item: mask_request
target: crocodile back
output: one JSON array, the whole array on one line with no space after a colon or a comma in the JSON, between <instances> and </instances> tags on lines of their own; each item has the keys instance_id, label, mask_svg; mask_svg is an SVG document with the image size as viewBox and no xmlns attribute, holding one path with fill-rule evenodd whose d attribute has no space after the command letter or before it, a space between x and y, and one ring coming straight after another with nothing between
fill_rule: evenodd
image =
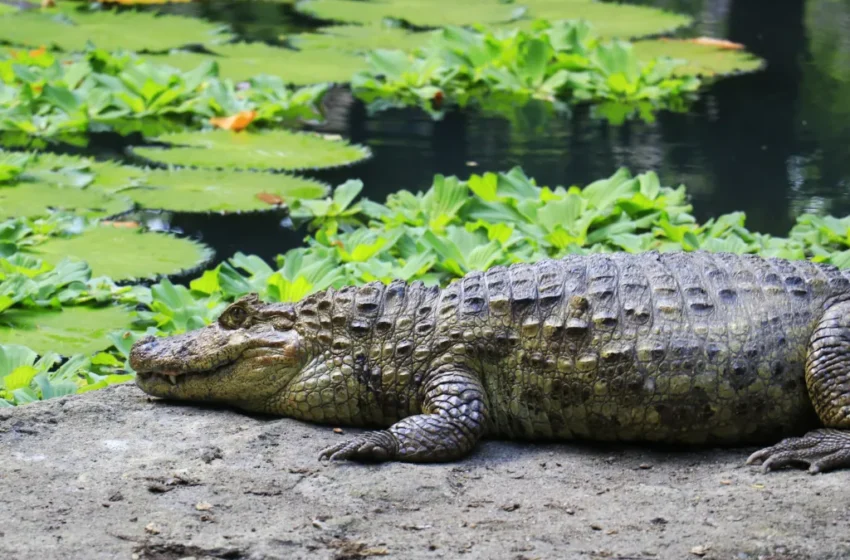
<instances>
[{"instance_id":1,"label":"crocodile back","mask_svg":"<svg viewBox=\"0 0 850 560\"><path fill-rule=\"evenodd\" d=\"M489 431L502 437L567 439L582 438L704 443L762 441L815 420L804 380L805 351L814 326L827 304L848 295L848 279L835 268L804 261L795 262L745 255L699 252L650 253L597 254L495 268L457 280L445 290L438 309L437 346L451 339L484 381L491 411Z\"/></svg>"}]
</instances>

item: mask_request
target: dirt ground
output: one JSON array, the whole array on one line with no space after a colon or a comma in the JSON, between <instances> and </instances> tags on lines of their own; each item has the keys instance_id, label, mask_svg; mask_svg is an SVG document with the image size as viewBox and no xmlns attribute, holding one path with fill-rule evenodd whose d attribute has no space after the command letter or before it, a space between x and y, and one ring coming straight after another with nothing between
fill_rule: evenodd
<instances>
[{"instance_id":1,"label":"dirt ground","mask_svg":"<svg viewBox=\"0 0 850 560\"><path fill-rule=\"evenodd\" d=\"M356 432L289 420L252 417L235 411L165 403L149 398L131 384L101 391L0 411L0 559L39 558L237 559L478 558L749 559L850 558L850 470L814 476L801 471L764 472L742 464L751 449L668 452L637 447L484 442L468 460L443 465L319 463L319 450Z\"/></svg>"}]
</instances>

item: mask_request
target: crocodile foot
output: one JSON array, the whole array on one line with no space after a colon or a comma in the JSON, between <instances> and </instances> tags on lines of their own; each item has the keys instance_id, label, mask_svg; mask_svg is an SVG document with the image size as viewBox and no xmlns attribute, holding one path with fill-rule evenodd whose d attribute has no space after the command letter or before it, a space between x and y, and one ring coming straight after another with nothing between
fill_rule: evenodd
<instances>
[{"instance_id":1,"label":"crocodile foot","mask_svg":"<svg viewBox=\"0 0 850 560\"><path fill-rule=\"evenodd\" d=\"M775 445L753 453L745 463L749 465L761 461L764 470L768 471L794 464L801 464L808 465L808 471L813 474L843 468L850 467L850 432L833 429L821 429L812 431L801 437L791 438L786 439Z\"/></svg>"},{"instance_id":2,"label":"crocodile foot","mask_svg":"<svg viewBox=\"0 0 850 560\"><path fill-rule=\"evenodd\" d=\"M331 461L340 460L371 461L376 462L392 460L398 452L398 443L395 437L388 431L373 431L366 433L351 440L342 442L323 450L319 457L319 461L327 459Z\"/></svg>"}]
</instances>

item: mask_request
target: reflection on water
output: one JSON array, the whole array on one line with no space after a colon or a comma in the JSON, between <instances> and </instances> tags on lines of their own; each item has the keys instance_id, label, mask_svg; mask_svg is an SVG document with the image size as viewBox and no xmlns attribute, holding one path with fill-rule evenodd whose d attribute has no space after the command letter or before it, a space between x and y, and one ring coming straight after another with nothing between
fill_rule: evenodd
<instances>
[{"instance_id":1,"label":"reflection on water","mask_svg":"<svg viewBox=\"0 0 850 560\"><path fill-rule=\"evenodd\" d=\"M435 173L465 176L472 172L504 170L518 164L541 184L582 185L613 173L621 165L636 171L657 170L665 184L687 184L699 219L737 210L746 211L750 229L784 235L801 212L814 211L846 216L850 211L850 4L828 0L642 0L636 1L694 15L698 22L686 34L715 36L741 43L770 63L764 72L727 79L716 84L685 114L661 113L654 123L634 122L617 128L595 118L584 108L569 117L552 117L531 105L510 120L469 113L452 113L437 123L418 110L395 110L369 117L361 105L342 93L332 102L333 120L324 128L370 145L376 157L362 165L326 174L323 178L337 183L353 176L364 180L368 197L378 200L400 189L426 189ZM220 218L190 219L178 216L174 219L189 233L199 234L227 257L234 252L234 240L221 232L240 230L238 249L270 256L298 244L304 235L280 229L277 219L229 218L226 227ZM235 17L237 29L266 39L304 26L287 7L276 4L215 2L196 5L174 5L170 11L193 10L204 17L225 21Z\"/></svg>"}]
</instances>

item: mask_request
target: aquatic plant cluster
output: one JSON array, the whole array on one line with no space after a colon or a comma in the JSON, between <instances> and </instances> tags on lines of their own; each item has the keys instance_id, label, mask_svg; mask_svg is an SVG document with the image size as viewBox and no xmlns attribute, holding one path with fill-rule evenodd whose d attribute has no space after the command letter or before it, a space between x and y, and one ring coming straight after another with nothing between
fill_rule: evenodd
<instances>
[{"instance_id":1,"label":"aquatic plant cluster","mask_svg":"<svg viewBox=\"0 0 850 560\"><path fill-rule=\"evenodd\" d=\"M681 39L627 39L665 33L689 23L688 18L649 8L575 0L526 0L522 5L491 0L436 0L424 11L420 1L309 0L295 8L312 17L344 23L281 38L280 44L246 43L219 26L197 19L58 2L54 8L16 10L0 4L0 39L11 46L0 51L0 159L0 407L104 387L133 378L126 356L138 336L181 332L208 324L232 299L255 290L268 300L293 301L326 287L400 278L442 285L470 270L579 252L711 249L817 259L850 266L850 222L804 215L786 239L748 232L739 213L696 224L684 188L662 187L653 172L633 177L626 170L582 188L540 187L520 169L461 178L437 176L426 193L398 192L381 203L360 197L364 185L353 179L333 188L304 174L309 170L352 165L372 156L368 148L309 130L323 119L323 102L333 83L345 83L374 110L401 105L418 105L438 118L449 108L470 106L499 111L534 98L552 104L591 103L612 122L685 106L706 78L757 69L762 62L733 46ZM273 266L256 256L238 253L214 268L204 269L213 254L204 244L167 233L147 231L130 216L139 209L196 212L286 211L296 223L308 229L305 245L279 256ZM54 153L56 148L85 148L94 134L132 135L132 146L119 162ZM187 274L195 278L186 286L171 283L170 277Z\"/></svg>"},{"instance_id":2,"label":"aquatic plant cluster","mask_svg":"<svg viewBox=\"0 0 850 560\"><path fill-rule=\"evenodd\" d=\"M674 70L686 62L660 56L642 63L632 43L624 41L601 42L584 21L539 22L532 31L491 31L449 27L435 34L429 46L417 49L412 55L400 50L378 50L369 54L369 69L356 74L352 80L353 92L376 108L415 105L438 115L449 109L474 103L485 108L509 110L532 99L556 102L616 104L628 107L628 112L640 112L647 115L658 109L682 110L702 83L695 75L676 76Z\"/></svg>"}]
</instances>

